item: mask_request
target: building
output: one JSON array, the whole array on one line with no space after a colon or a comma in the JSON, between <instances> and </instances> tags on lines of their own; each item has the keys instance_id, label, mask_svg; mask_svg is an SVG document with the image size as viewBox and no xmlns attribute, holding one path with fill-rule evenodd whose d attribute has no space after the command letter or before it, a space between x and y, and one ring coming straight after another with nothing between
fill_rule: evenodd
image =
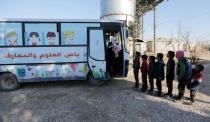
<instances>
[{"instance_id":1,"label":"building","mask_svg":"<svg viewBox=\"0 0 210 122\"><path fill-rule=\"evenodd\" d=\"M187 49L187 44L183 41L179 41L176 39L161 38L157 38L156 43L156 47L155 45L156 51L156 53L160 53L167 54L167 53L169 50L173 51L182 50L186 51ZM146 52L153 52L154 45L154 41L152 40L147 40L146 43Z\"/></svg>"}]
</instances>

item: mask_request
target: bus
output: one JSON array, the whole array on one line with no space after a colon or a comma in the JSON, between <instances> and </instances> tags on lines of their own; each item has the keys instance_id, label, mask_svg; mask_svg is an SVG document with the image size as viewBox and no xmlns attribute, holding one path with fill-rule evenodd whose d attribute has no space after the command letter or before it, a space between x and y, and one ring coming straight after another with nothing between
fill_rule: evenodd
<instances>
[{"instance_id":1,"label":"bus","mask_svg":"<svg viewBox=\"0 0 210 122\"><path fill-rule=\"evenodd\" d=\"M119 21L108 22L95 20L57 20L23 19L0 19L0 89L8 91L18 89L21 83L26 82L58 81L65 80L69 81L74 80L86 80L95 85L101 85L110 78L119 77L126 77L128 72L128 51L127 47L128 35L128 30L125 24Z\"/></svg>"}]
</instances>

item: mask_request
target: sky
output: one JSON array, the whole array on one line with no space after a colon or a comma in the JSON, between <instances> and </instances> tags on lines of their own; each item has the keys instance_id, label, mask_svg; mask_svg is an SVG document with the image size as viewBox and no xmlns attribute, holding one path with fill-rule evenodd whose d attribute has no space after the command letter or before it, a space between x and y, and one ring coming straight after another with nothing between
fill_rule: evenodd
<instances>
[{"instance_id":1,"label":"sky","mask_svg":"<svg viewBox=\"0 0 210 122\"><path fill-rule=\"evenodd\" d=\"M161 37L172 38L170 37L176 38L178 34L178 22L181 26L181 31L188 29L191 33L192 40L210 40L210 9L209 4L210 6L210 0L171 0L161 3L157 8L157 38ZM32 18L36 19L36 18L59 19L100 19L100 0L0 0L0 18ZM145 15L144 20L144 36L145 40L153 38L153 14L154 13L150 12Z\"/></svg>"}]
</instances>

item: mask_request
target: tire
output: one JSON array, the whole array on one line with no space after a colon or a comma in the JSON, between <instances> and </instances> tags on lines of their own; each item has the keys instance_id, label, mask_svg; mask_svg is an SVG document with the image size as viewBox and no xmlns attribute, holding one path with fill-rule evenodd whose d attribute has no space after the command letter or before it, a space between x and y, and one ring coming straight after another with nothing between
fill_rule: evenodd
<instances>
[{"instance_id":1,"label":"tire","mask_svg":"<svg viewBox=\"0 0 210 122\"><path fill-rule=\"evenodd\" d=\"M20 84L17 79L15 75L11 73L4 73L0 75L0 90L6 91L10 91L18 89L20 86Z\"/></svg>"},{"instance_id":2,"label":"tire","mask_svg":"<svg viewBox=\"0 0 210 122\"><path fill-rule=\"evenodd\" d=\"M102 86L105 82L105 80L95 80L93 76L94 75L89 75L88 81L91 85L96 86Z\"/></svg>"}]
</instances>

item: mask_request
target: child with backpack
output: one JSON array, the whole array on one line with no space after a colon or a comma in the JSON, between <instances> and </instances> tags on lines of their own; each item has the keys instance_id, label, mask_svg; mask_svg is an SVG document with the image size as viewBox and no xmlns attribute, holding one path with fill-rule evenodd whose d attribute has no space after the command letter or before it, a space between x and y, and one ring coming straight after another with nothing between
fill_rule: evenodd
<instances>
[{"instance_id":1,"label":"child with backpack","mask_svg":"<svg viewBox=\"0 0 210 122\"><path fill-rule=\"evenodd\" d=\"M139 87L139 76L140 62L140 54L141 53L137 52L136 51L134 60L133 65L133 69L135 81L135 84L134 89L138 89Z\"/></svg>"},{"instance_id":2,"label":"child with backpack","mask_svg":"<svg viewBox=\"0 0 210 122\"><path fill-rule=\"evenodd\" d=\"M163 54L162 53L158 53L156 59L157 57L157 61L155 63L155 71L156 85L158 90L156 96L159 96L159 98L162 94L162 83L161 83L164 79L165 75L164 77L164 64L165 66L163 59Z\"/></svg>"},{"instance_id":3,"label":"child with backpack","mask_svg":"<svg viewBox=\"0 0 210 122\"><path fill-rule=\"evenodd\" d=\"M173 58L174 58L175 54L173 51L168 51L167 55L168 59L166 70L166 82L168 90L167 96L168 95L170 97L172 97L173 86L174 74L175 66L175 62Z\"/></svg>"},{"instance_id":4,"label":"child with backpack","mask_svg":"<svg viewBox=\"0 0 210 122\"><path fill-rule=\"evenodd\" d=\"M175 98L178 100L182 99L182 98L184 95L186 85L189 81L191 77L191 66L188 62L186 58L184 56L184 51L177 51L176 54L176 58L178 59L177 68L178 84L178 90L179 92L177 97Z\"/></svg>"},{"instance_id":5,"label":"child with backpack","mask_svg":"<svg viewBox=\"0 0 210 122\"><path fill-rule=\"evenodd\" d=\"M141 67L142 79L142 86L141 91L144 92L147 90L147 75L148 71L147 64L148 66L147 61L147 57L148 59L147 55L142 55L142 63Z\"/></svg>"},{"instance_id":6,"label":"child with backpack","mask_svg":"<svg viewBox=\"0 0 210 122\"><path fill-rule=\"evenodd\" d=\"M149 79L150 87L149 93L153 93L154 87L154 74L155 60L155 56L150 56L149 59L148 72Z\"/></svg>"},{"instance_id":7,"label":"child with backpack","mask_svg":"<svg viewBox=\"0 0 210 122\"><path fill-rule=\"evenodd\" d=\"M188 87L190 90L190 99L193 104L194 102L194 98L195 100L196 93L198 90L198 88L200 84L201 83L203 78L201 73L204 69L204 66L200 64L198 64L198 66L197 64L193 70L193 73L192 78L189 83L188 86Z\"/></svg>"}]
</instances>

